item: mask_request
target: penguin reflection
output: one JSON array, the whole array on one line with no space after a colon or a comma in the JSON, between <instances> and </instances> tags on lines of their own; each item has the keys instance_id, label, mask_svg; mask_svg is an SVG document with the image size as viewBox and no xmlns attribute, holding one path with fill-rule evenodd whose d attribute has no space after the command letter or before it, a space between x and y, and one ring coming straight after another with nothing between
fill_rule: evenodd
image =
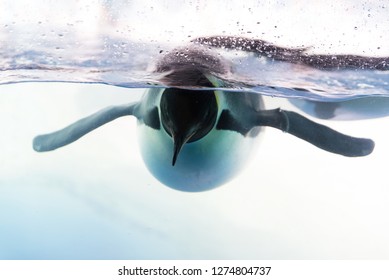
<instances>
[{"instance_id":1,"label":"penguin reflection","mask_svg":"<svg viewBox=\"0 0 389 280\"><path fill-rule=\"evenodd\" d=\"M125 116L135 116L138 120L138 129L142 156L150 172L165 185L178 190L193 192L209 190L227 182L240 171L253 153L262 127L269 126L283 131L300 138L326 151L350 157L364 156L370 154L374 148L373 140L344 135L330 128L314 122L297 113L280 109L265 110L261 96L257 94L242 92L230 92L215 89L223 86L222 82L216 78L218 74L225 74L231 71L228 63L210 49L197 44L193 44L184 48L180 48L164 56L156 65L156 72L163 74L162 82L170 87L148 89L141 100L135 103L107 108L100 111L56 132L35 137L33 144L34 149L39 152L50 151L72 143L89 132L117 118ZM301 55L302 49L285 49L267 43L265 48L258 53L277 53L283 60L294 55ZM207 90L194 90L189 87L203 87Z\"/></svg>"}]
</instances>

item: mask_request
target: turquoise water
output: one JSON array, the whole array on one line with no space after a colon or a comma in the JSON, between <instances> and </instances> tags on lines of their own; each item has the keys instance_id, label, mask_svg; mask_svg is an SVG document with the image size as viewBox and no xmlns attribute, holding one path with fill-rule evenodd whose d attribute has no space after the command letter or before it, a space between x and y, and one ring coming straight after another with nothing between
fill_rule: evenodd
<instances>
[{"instance_id":1,"label":"turquoise water","mask_svg":"<svg viewBox=\"0 0 389 280\"><path fill-rule=\"evenodd\" d=\"M183 193L168 188L157 181L148 171L142 160L138 143L136 120L130 117L118 120L97 130L74 144L51 153L41 154L32 151L32 140L36 135L55 130L107 106L139 100L146 87L162 86L152 70L157 60L177 46L184 46L196 37L223 34L251 36L289 47L313 46L309 51L313 53L354 53L360 55L387 56L387 8L381 3L360 4L340 2L335 10L326 2L309 5L284 1L271 4L223 2L224 13L218 12L217 20L209 18L221 6L200 1L193 4L185 2L153 1L145 5L136 1L88 1L81 3L54 4L43 1L34 2L2 1L0 7L10 12L1 17L0 36L0 126L2 130L0 143L0 259L338 259L387 259L389 255L389 224L387 219L389 195L386 166L388 147L388 72L373 70L326 71L254 56L241 51L216 50L234 69L232 75L218 77L229 82L229 90L252 91L264 95L266 108L281 108L295 111L347 134L374 139L377 147L369 157L348 158L324 152L290 135L268 128L263 132L258 150L245 170L232 181L212 191L201 193ZM314 20L319 17L324 19L321 24ZM342 25L335 19L342 15ZM174 9L176 17L169 16Z\"/></svg>"},{"instance_id":2,"label":"turquoise water","mask_svg":"<svg viewBox=\"0 0 389 280\"><path fill-rule=\"evenodd\" d=\"M0 160L0 231L1 259L12 259L208 259L273 259L320 258L372 259L388 257L388 204L389 194L386 175L386 160L388 151L387 118L356 121L319 121L345 133L374 139L377 148L370 156L359 158L348 158L328 153L280 131L268 128L263 133L259 147L252 160L240 175L230 182L214 190L200 193L185 193L170 189L158 182L148 171L142 160L138 143L135 118L124 118L106 125L73 144L53 152L41 154L32 150L32 139L38 134L57 129L109 105L125 103L140 97L143 91L99 85L87 85L52 83L23 83L0 86L2 107L0 121L2 129ZM265 102L269 108L295 109L286 100L269 97Z\"/></svg>"}]
</instances>

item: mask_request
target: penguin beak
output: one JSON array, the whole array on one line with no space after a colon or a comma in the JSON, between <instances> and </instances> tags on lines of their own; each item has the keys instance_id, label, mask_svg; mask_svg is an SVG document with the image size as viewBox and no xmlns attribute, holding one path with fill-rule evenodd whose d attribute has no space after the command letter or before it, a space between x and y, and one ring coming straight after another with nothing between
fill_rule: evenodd
<instances>
[{"instance_id":1,"label":"penguin beak","mask_svg":"<svg viewBox=\"0 0 389 280\"><path fill-rule=\"evenodd\" d=\"M176 134L173 135L174 151L173 153L172 166L174 166L176 162L178 155L180 152L182 148L190 139L195 133L196 132L194 132L189 134L187 133L183 133L182 135Z\"/></svg>"}]
</instances>

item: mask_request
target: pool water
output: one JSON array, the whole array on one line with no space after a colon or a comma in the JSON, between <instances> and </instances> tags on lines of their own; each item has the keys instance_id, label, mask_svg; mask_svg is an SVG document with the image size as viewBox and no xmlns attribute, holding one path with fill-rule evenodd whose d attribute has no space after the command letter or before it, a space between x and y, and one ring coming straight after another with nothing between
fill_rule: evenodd
<instances>
[{"instance_id":1,"label":"pool water","mask_svg":"<svg viewBox=\"0 0 389 280\"><path fill-rule=\"evenodd\" d=\"M43 0L31 2L15 1L1 1L0 6L10 12L0 18L0 129L0 259L389 259L389 188L386 165L389 146L388 72L369 70L324 71L265 59L239 51L218 50L219 54L233 65L233 76L223 77L231 82L229 90L248 91L263 95L266 108L281 108L297 112L348 135L373 139L376 145L372 155L358 158L349 158L325 152L293 136L268 127L262 133L258 150L241 174L229 182L211 191L196 193L180 192L164 186L151 175L142 160L138 143L136 118L131 117L118 119L94 131L73 144L49 153L37 153L32 148L32 139L37 135L56 130L105 107L139 100L146 88L162 86L150 69L157 60L177 46L184 46L196 37L229 34L257 38L292 47L311 46L312 53L351 53L387 57L389 45L383 34L387 34L387 8L380 3L362 3L334 2L338 9L334 9L326 2L310 5L303 1L293 5L287 1L268 4L228 2L222 6L226 13L214 13L221 5L199 1L193 4L183 1L173 5L168 1L151 1L147 6L141 1L76 1L65 4L53 4ZM330 120L314 109L319 107L332 113ZM175 19L169 16L172 10L178 11ZM159 28L155 29L155 22L165 22Z\"/></svg>"},{"instance_id":2,"label":"pool water","mask_svg":"<svg viewBox=\"0 0 389 280\"><path fill-rule=\"evenodd\" d=\"M117 120L95 131L71 145L50 153L40 154L32 150L32 139L36 134L56 129L107 105L124 103L143 93L139 90L117 88L101 85L27 83L1 86L1 101L3 105L0 124L2 128L0 184L1 259L160 259L180 258L189 259L316 258L387 258L389 246L387 236L389 227L386 217L389 195L386 177L386 157L388 153L387 118L359 121L320 121L346 133L373 138L376 144L375 150L369 157L349 158L328 153L280 131L266 127L257 154L243 173L230 182L212 191L197 193L186 193L173 190L159 183L148 171L142 161L137 141L137 128L135 119L130 117ZM284 99L268 98L268 106L293 107Z\"/></svg>"}]
</instances>

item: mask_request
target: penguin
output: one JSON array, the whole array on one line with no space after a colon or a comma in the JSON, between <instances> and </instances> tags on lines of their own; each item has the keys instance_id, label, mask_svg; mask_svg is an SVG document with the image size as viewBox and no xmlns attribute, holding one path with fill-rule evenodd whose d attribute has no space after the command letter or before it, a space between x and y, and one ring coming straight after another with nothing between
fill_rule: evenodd
<instances>
[{"instance_id":1,"label":"penguin","mask_svg":"<svg viewBox=\"0 0 389 280\"><path fill-rule=\"evenodd\" d=\"M199 192L213 189L224 184L233 178L242 170L257 147L264 127L270 127L281 130L308 142L325 151L349 157L357 157L369 155L374 150L374 143L371 139L348 136L309 119L295 112L279 109L281 108L265 110L261 94L223 90L226 85L218 76L227 74L232 71L230 65L209 47L197 43L193 43L188 46L171 51L156 63L154 72L161 75L161 81L166 87L147 89L139 102L105 108L62 129L52 133L36 136L33 141L33 149L38 152L47 152L68 145L101 126L118 118L126 116L135 116L138 121L138 134L141 153L147 168L161 183L176 190L191 192ZM302 50L293 50L296 54Z\"/></svg>"}]
</instances>

